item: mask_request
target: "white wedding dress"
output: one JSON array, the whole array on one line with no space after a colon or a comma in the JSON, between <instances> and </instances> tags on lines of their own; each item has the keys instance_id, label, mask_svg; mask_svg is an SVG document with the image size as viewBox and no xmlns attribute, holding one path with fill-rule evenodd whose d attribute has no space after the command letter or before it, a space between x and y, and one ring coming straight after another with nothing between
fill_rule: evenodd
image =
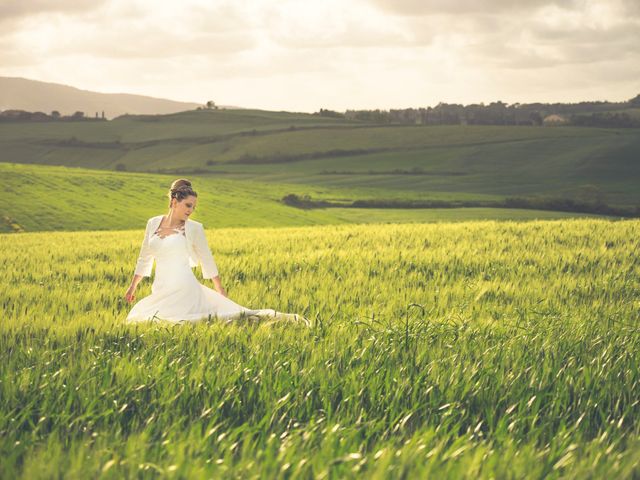
<instances>
[{"instance_id":1,"label":"white wedding dress","mask_svg":"<svg viewBox=\"0 0 640 480\"><path fill-rule=\"evenodd\" d=\"M243 318L302 321L308 325L308 320L300 315L278 312L272 309L264 309L252 310L239 305L216 291L199 283L189 264L187 242L184 231L176 229L174 233L162 237L156 232L150 237L149 246L156 261L155 277L152 286L152 293L135 304L129 313L126 320L132 322L155 320L163 320L173 322L191 322L210 319L217 319L229 322Z\"/></svg>"}]
</instances>

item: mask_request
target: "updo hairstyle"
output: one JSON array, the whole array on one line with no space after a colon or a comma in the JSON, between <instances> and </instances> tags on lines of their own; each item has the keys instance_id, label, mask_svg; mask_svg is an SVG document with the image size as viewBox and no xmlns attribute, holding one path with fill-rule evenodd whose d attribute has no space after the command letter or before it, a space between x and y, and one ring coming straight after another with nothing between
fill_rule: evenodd
<instances>
[{"instance_id":1,"label":"updo hairstyle","mask_svg":"<svg viewBox=\"0 0 640 480\"><path fill-rule=\"evenodd\" d=\"M174 197L179 202L183 200L189 196L193 196L197 197L197 193L192 189L192 185L190 181L186 179L176 179L172 184L168 193L169 201L169 207L171 207L171 201Z\"/></svg>"}]
</instances>

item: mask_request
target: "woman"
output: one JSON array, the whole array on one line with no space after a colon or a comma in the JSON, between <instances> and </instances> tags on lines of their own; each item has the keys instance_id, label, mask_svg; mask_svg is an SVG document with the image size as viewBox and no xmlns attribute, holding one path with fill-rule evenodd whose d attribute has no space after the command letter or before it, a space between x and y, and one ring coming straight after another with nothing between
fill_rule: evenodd
<instances>
[{"instance_id":1,"label":"woman","mask_svg":"<svg viewBox=\"0 0 640 480\"><path fill-rule=\"evenodd\" d=\"M309 323L307 319L297 315L278 312L272 309L251 310L235 303L228 298L220 280L217 267L208 245L202 224L188 218L196 208L197 195L188 180L180 179L173 182L168 195L170 200L168 215L155 216L148 220L145 234L131 284L126 293L125 298L130 303L134 301L137 286L144 276L150 276L154 258L156 262L156 272L152 287L152 293L135 304L127 316L127 321L166 320L173 322L194 321L217 317L228 321L245 317L267 317L275 319L294 319ZM199 264L202 268L203 278L212 279L216 291L199 283L191 269Z\"/></svg>"}]
</instances>

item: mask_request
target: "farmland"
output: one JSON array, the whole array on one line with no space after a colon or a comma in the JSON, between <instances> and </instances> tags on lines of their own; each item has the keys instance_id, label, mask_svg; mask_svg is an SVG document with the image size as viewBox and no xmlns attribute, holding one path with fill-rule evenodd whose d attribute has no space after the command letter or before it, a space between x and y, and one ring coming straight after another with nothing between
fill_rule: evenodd
<instances>
[{"instance_id":1,"label":"farmland","mask_svg":"<svg viewBox=\"0 0 640 480\"><path fill-rule=\"evenodd\" d=\"M311 328L289 323L271 325L206 323L182 326L122 324L129 307L123 299L141 240L141 231L42 232L0 235L2 322L0 326L0 477L45 478L65 476L168 478L230 476L308 478L431 476L568 478L631 477L639 472L640 335L637 330L640 292L639 233L638 220L570 219L520 222L470 221L461 223L409 225L339 225L269 228L222 228L206 231L230 297L244 305L305 314L312 322ZM150 292L148 281L139 288L140 298Z\"/></svg>"}]
</instances>

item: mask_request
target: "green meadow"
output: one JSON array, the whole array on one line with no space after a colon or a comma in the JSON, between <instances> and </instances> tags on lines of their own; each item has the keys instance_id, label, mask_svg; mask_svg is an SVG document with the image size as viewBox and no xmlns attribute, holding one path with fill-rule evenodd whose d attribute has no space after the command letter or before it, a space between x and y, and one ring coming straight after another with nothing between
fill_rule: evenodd
<instances>
[{"instance_id":1,"label":"green meadow","mask_svg":"<svg viewBox=\"0 0 640 480\"><path fill-rule=\"evenodd\" d=\"M376 125L299 113L251 110L215 110L151 116L126 116L107 122L0 123L0 199L3 205L0 229L0 478L319 478L638 478L640 474L640 315L640 220L562 211L503 208L345 208L354 201L382 201L392 205L426 202L500 202L507 198L564 199L630 209L640 206L640 130L554 127ZM123 298L133 273L147 218L168 211L166 193L173 179L189 177L199 195L193 219L203 223L229 297L242 305L305 315L312 324L239 321L227 326L212 319L193 325L123 323L131 307ZM333 204L324 208L298 208L282 202L287 195ZM139 284L137 300L150 294L153 277Z\"/></svg>"},{"instance_id":2,"label":"green meadow","mask_svg":"<svg viewBox=\"0 0 640 480\"><path fill-rule=\"evenodd\" d=\"M165 194L176 175L102 171L91 169L0 163L0 176L5 183L0 198L5 206L0 227L0 232L24 232L62 230L103 230L143 228L148 218L168 211L168 201ZM404 192L332 187L319 187L221 178L215 174L205 175L189 175L199 195L196 211L192 218L203 223L206 228L295 226L352 223L413 223L470 220L484 218L511 220L545 219L588 216L574 213L518 209L473 208L411 209L384 209L332 208L305 210L285 205L281 200L283 196L292 193L338 202L348 199L370 199L382 194L384 198L420 198L449 199L448 195L430 194L424 197L409 196Z\"/></svg>"},{"instance_id":3,"label":"green meadow","mask_svg":"<svg viewBox=\"0 0 640 480\"><path fill-rule=\"evenodd\" d=\"M186 111L173 115L125 116L106 122L0 123L0 162L56 165L135 172L186 174L214 173L219 177L272 184L295 183L310 187L330 187L378 189L415 196L442 195L458 198L502 198L506 196L551 196L584 200L597 200L613 205L640 205L637 183L640 173L640 130L575 127L377 125L300 113L253 110Z\"/></svg>"},{"instance_id":4,"label":"green meadow","mask_svg":"<svg viewBox=\"0 0 640 480\"><path fill-rule=\"evenodd\" d=\"M0 356L0 478L9 478L395 478L636 478L640 470L640 377L639 362L640 260L640 220L569 219L520 222L477 221L412 225L332 225L305 227L211 229L206 232L230 297L244 305L303 314L312 321L310 328L294 323L222 325L213 321L195 325L123 324L129 306L123 299L141 241L142 230L0 234L1 293ZM148 278L138 290L139 298L151 292Z\"/></svg>"}]
</instances>

